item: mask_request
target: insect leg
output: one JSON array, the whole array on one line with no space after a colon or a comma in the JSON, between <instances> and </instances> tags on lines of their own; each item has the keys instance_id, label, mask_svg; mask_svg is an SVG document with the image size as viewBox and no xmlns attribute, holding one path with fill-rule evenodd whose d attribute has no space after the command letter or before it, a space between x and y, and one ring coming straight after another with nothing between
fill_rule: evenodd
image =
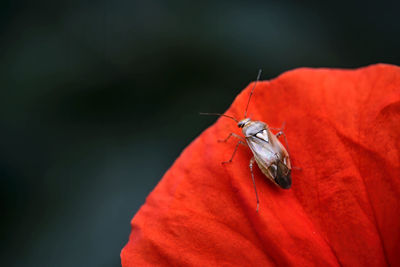
<instances>
[{"instance_id":1,"label":"insect leg","mask_svg":"<svg viewBox=\"0 0 400 267\"><path fill-rule=\"evenodd\" d=\"M253 183L255 191L257 203L257 207L256 210L258 213L259 207L259 200L256 187L253 171L253 165L255 161L254 157L252 157L250 161L249 166L250 170Z\"/></svg>"},{"instance_id":2,"label":"insect leg","mask_svg":"<svg viewBox=\"0 0 400 267\"><path fill-rule=\"evenodd\" d=\"M283 135L286 147L286 149L290 156L290 152L286 136L284 132L282 131L281 131L277 133L276 136L278 138L282 135ZM291 167L291 168L299 170L301 170L301 168L300 167L292 166Z\"/></svg>"},{"instance_id":3,"label":"insect leg","mask_svg":"<svg viewBox=\"0 0 400 267\"><path fill-rule=\"evenodd\" d=\"M283 122L281 127L279 128L267 127L270 129L274 130L275 131L279 131L280 132L281 130L282 132L285 127L286 123L287 122Z\"/></svg>"},{"instance_id":4,"label":"insect leg","mask_svg":"<svg viewBox=\"0 0 400 267\"><path fill-rule=\"evenodd\" d=\"M278 138L282 135L284 138L285 143L286 147L287 152L288 150L289 156L290 154L289 148L286 136L284 132L283 131L279 131L276 135L277 139Z\"/></svg>"},{"instance_id":5,"label":"insect leg","mask_svg":"<svg viewBox=\"0 0 400 267\"><path fill-rule=\"evenodd\" d=\"M222 162L222 164L231 163L236 152L238 148L238 147L240 144L244 145L246 144L242 141L238 141L238 142L230 159L227 161Z\"/></svg>"},{"instance_id":6,"label":"insect leg","mask_svg":"<svg viewBox=\"0 0 400 267\"><path fill-rule=\"evenodd\" d=\"M235 137L239 139L244 140L244 138L234 133L230 133L227 138L226 138L222 140L218 140L218 142L227 142L231 136Z\"/></svg>"}]
</instances>

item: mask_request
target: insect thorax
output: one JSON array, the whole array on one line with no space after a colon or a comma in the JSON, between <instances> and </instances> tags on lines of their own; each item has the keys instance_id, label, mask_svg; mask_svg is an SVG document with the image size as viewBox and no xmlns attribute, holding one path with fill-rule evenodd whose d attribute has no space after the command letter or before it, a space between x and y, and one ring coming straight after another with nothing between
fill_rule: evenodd
<instances>
[{"instance_id":1,"label":"insect thorax","mask_svg":"<svg viewBox=\"0 0 400 267\"><path fill-rule=\"evenodd\" d=\"M252 136L254 136L265 129L267 129L267 125L264 123L260 121L252 121L249 119L244 126L242 130L243 133L245 137ZM243 119L242 121L244 121Z\"/></svg>"}]
</instances>

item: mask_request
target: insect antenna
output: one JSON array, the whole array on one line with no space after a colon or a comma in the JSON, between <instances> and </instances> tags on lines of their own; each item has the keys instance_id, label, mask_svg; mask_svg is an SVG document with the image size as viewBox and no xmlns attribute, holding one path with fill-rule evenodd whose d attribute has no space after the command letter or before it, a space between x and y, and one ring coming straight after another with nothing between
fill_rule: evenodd
<instances>
[{"instance_id":1,"label":"insect antenna","mask_svg":"<svg viewBox=\"0 0 400 267\"><path fill-rule=\"evenodd\" d=\"M234 117L223 114L217 113L205 113L201 112L198 114L203 115L212 115L223 116L231 119L238 123L239 121L235 118Z\"/></svg>"},{"instance_id":2,"label":"insect antenna","mask_svg":"<svg viewBox=\"0 0 400 267\"><path fill-rule=\"evenodd\" d=\"M257 83L259 80L261 75L262 69L260 69L258 73L257 78L251 91L247 104L244 116L245 119L247 116L247 112L249 104L251 98Z\"/></svg>"}]
</instances>

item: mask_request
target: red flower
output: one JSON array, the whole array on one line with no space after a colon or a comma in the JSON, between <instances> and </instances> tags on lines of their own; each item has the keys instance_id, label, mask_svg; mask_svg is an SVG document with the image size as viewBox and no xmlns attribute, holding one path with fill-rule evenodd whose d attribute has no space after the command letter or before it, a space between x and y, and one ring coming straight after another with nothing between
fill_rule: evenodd
<instances>
[{"instance_id":1,"label":"red flower","mask_svg":"<svg viewBox=\"0 0 400 267\"><path fill-rule=\"evenodd\" d=\"M122 266L170 265L211 266L267 266L271 265L288 266L400 266L400 67L380 64L356 70L314 69L303 68L288 72L273 80L258 83L249 107L249 113L253 119L263 121L272 127L279 127L286 121L285 132L288 140L292 165L297 166L302 170L292 170L292 189L283 191L268 180L257 167L253 168L260 200L260 211L256 213L256 200L248 165L252 154L248 148L240 146L232 163L221 165L222 161L229 159L236 143L233 137L226 143L217 143L231 132L241 134L240 130L231 119L221 118L189 145L169 170L132 220L132 230L129 241L121 253ZM243 115L251 87L251 85L239 95L226 113L241 119Z\"/></svg>"}]
</instances>

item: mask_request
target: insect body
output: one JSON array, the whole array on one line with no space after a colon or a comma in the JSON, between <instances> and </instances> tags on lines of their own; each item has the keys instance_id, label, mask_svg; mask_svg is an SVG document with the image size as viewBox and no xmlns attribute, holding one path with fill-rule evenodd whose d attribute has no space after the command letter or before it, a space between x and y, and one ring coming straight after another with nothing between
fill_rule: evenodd
<instances>
[{"instance_id":1,"label":"insect body","mask_svg":"<svg viewBox=\"0 0 400 267\"><path fill-rule=\"evenodd\" d=\"M254 159L261 170L266 177L283 189L289 189L291 186L291 165L288 152L276 137L282 134L280 131L277 135L272 134L267 125L260 121L253 121L247 118L238 123L238 127L242 128L242 131L245 137L247 143L254 155Z\"/></svg>"},{"instance_id":2,"label":"insect body","mask_svg":"<svg viewBox=\"0 0 400 267\"><path fill-rule=\"evenodd\" d=\"M254 121L249 118L246 118L248 106L252 95L261 74L261 69L250 94L244 116L245 118L239 121L235 118L224 114L214 113L200 113L203 115L217 115L227 117L237 122L238 127L241 128L246 142L248 146L251 150L254 156L250 160L249 167L250 169L257 200L257 212L259 207L259 201L254 178L253 169L254 162L256 162L264 175L276 185L283 189L289 189L292 183L291 176L291 164L288 152L278 139L280 136L285 134L280 130L275 136L265 122L259 121ZM231 163L239 145L240 144L244 144L242 137L231 132L226 139L219 141L225 142L232 136L241 139L237 144L230 160L221 163Z\"/></svg>"}]
</instances>

